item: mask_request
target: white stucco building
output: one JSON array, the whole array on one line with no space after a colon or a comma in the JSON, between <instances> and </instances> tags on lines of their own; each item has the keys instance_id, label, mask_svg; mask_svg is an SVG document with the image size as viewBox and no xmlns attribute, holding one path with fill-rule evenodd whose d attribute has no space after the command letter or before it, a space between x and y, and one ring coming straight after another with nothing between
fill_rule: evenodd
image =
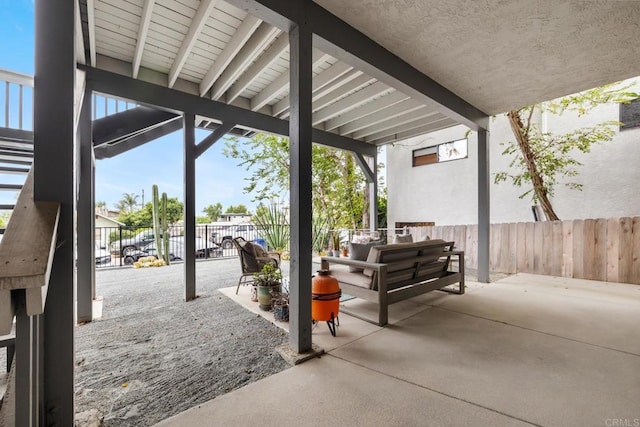
<instances>
[{"instance_id":1,"label":"white stucco building","mask_svg":"<svg viewBox=\"0 0 640 427\"><path fill-rule=\"evenodd\" d=\"M437 225L477 224L477 136L462 125L396 143L387 149L388 222L391 227L397 222L433 222ZM628 129L617 130L613 142L593 146L589 154L577 153L575 157L584 165L577 168L580 175L567 179L583 185L583 191L572 190L562 184L557 185L552 202L560 219L608 218L640 215L640 199L639 195L640 171L634 164L640 157L640 126ZM531 197L519 198L528 188L519 188L507 181L499 184L491 184L491 223L533 221ZM576 113L565 113L559 116L550 114L538 115L537 120L541 127L553 133L565 133L578 128L590 126L609 120L620 121L620 107L617 103L599 106L580 118ZM504 148L501 143L515 140L507 119L504 114L493 117L490 124L490 168L493 182L496 172L507 171L512 157L502 155ZM440 145L464 139L456 148L462 158L432 163L414 161L414 157L434 155L439 148L442 156L452 145ZM640 91L640 78L634 79L636 92ZM464 145L468 151L464 157Z\"/></svg>"}]
</instances>

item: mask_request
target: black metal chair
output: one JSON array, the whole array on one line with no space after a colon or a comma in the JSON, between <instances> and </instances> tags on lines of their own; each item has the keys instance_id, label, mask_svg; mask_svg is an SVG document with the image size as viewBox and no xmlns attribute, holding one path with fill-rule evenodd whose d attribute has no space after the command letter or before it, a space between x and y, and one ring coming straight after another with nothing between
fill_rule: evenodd
<instances>
[{"instance_id":1,"label":"black metal chair","mask_svg":"<svg viewBox=\"0 0 640 427\"><path fill-rule=\"evenodd\" d=\"M237 295L240 285L245 284L253 283L253 275L261 271L264 265L271 263L280 271L280 254L276 252L267 252L260 245L247 241L241 237L237 237L232 240L238 252L241 265L241 269L242 273L239 279L236 291Z\"/></svg>"}]
</instances>

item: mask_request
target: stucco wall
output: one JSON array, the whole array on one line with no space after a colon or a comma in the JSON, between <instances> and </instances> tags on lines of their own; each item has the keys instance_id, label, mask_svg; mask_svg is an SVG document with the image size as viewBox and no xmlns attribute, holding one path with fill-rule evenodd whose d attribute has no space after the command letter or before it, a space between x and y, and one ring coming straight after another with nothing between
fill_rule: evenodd
<instances>
[{"instance_id":1,"label":"stucco wall","mask_svg":"<svg viewBox=\"0 0 640 427\"><path fill-rule=\"evenodd\" d=\"M412 150L464 138L467 128L462 125L388 146L387 153L388 215L390 226L398 221L433 221L438 225L470 224L477 223L477 138L475 133L470 134L468 140L468 158L423 166L412 167ZM593 146L591 153L575 155L583 165L578 168L579 175L570 179L583 185L583 191L572 190L562 185L558 185L552 201L560 219L604 218L640 215L640 128L617 132L614 142ZM533 221L530 196L519 200L519 195L525 192L525 188L518 188L507 182L496 185L491 182L491 223ZM548 131L559 133L609 120L619 120L619 105L613 104L598 107L583 117L567 113L561 116L547 115ZM490 121L490 165L492 181L495 173L509 169L510 158L502 155L503 148L500 143L514 139L505 115L500 115Z\"/></svg>"}]
</instances>

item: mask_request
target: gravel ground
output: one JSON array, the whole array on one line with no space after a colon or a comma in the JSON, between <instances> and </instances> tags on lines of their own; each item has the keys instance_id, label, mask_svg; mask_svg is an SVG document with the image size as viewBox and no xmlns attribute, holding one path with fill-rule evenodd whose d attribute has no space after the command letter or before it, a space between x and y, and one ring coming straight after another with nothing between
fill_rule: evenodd
<instances>
[{"instance_id":1,"label":"gravel ground","mask_svg":"<svg viewBox=\"0 0 640 427\"><path fill-rule=\"evenodd\" d=\"M104 298L103 315L101 319L76 328L76 411L80 416L77 425L87 425L87 419L97 415L105 426L147 426L242 386L281 371L289 367L273 349L288 340L285 332L223 296L216 289L236 285L240 270L237 258L198 262L196 267L198 299L184 303L184 269L182 263L160 268L102 270L97 272L97 294Z\"/></svg>"}]
</instances>

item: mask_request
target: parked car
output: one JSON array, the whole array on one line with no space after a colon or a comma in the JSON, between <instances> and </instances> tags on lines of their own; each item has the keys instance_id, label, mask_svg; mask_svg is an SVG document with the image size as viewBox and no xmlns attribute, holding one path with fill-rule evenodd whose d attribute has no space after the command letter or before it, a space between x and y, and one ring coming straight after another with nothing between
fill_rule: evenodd
<instances>
[{"instance_id":1,"label":"parked car","mask_svg":"<svg viewBox=\"0 0 640 427\"><path fill-rule=\"evenodd\" d=\"M111 252L113 253L120 254L120 256L124 256L128 255L132 253L136 250L140 250L147 245L155 240L155 236L152 230L146 230L137 234L133 237L124 239L111 243Z\"/></svg>"},{"instance_id":2,"label":"parked car","mask_svg":"<svg viewBox=\"0 0 640 427\"><path fill-rule=\"evenodd\" d=\"M128 251L123 260L124 264L128 265L132 264L141 258L147 256L153 256L158 258L155 241L145 246L141 249L133 249ZM196 257L203 258L207 256L212 257L218 257L222 255L222 250L217 244L208 243L202 238L196 237ZM169 261L180 261L184 259L184 237L182 236L169 237Z\"/></svg>"},{"instance_id":3,"label":"parked car","mask_svg":"<svg viewBox=\"0 0 640 427\"><path fill-rule=\"evenodd\" d=\"M96 243L95 246L95 265L101 267L110 265L112 259L111 258L111 254L105 248L101 247Z\"/></svg>"},{"instance_id":4,"label":"parked car","mask_svg":"<svg viewBox=\"0 0 640 427\"><path fill-rule=\"evenodd\" d=\"M210 242L214 243L222 247L222 249L233 249L233 239L237 237L242 237L248 241L253 241L260 238L258 235L258 231L254 224L248 223L242 223L244 224L239 224L222 227L222 228L211 233L209 238Z\"/></svg>"}]
</instances>

